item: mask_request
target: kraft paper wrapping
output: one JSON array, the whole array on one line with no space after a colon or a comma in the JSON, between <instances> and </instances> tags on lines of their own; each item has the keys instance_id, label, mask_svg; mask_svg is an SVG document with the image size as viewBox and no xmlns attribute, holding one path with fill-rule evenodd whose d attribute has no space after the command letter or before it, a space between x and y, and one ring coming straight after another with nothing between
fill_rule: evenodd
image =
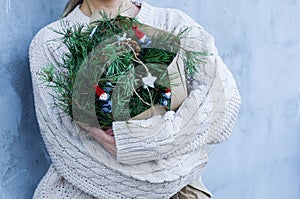
<instances>
[{"instance_id":1,"label":"kraft paper wrapping","mask_svg":"<svg viewBox=\"0 0 300 199\"><path fill-rule=\"evenodd\" d=\"M187 88L185 75L184 68L184 64L182 58L181 58L178 53L177 55L172 62L168 67L168 73L171 74L176 74L176 78L172 78L170 81L171 89L171 110L176 111L182 103L187 97ZM138 115L132 118L133 119L144 119L149 118L155 115L161 115L165 113L166 111L164 107L159 105L157 105L152 107Z\"/></svg>"}]
</instances>

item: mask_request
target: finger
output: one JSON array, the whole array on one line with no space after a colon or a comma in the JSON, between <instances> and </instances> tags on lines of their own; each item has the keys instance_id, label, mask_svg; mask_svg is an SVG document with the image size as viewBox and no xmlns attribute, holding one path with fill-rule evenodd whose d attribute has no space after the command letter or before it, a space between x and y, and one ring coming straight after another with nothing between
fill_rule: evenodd
<instances>
[{"instance_id":1,"label":"finger","mask_svg":"<svg viewBox=\"0 0 300 199\"><path fill-rule=\"evenodd\" d=\"M101 143L104 142L114 145L115 145L115 141L114 136L109 135L105 133L106 132L101 129L98 129L96 128L89 134L93 137L99 142Z\"/></svg>"},{"instance_id":2,"label":"finger","mask_svg":"<svg viewBox=\"0 0 300 199\"><path fill-rule=\"evenodd\" d=\"M114 136L109 135L104 132L102 135L103 140L108 143L114 145L115 145L115 140Z\"/></svg>"},{"instance_id":3,"label":"finger","mask_svg":"<svg viewBox=\"0 0 300 199\"><path fill-rule=\"evenodd\" d=\"M91 136L99 143L110 153L115 156L116 156L116 150L117 152L114 136L113 136L106 134L106 132L101 129L97 128L93 128L92 130L91 128L89 135Z\"/></svg>"},{"instance_id":4,"label":"finger","mask_svg":"<svg viewBox=\"0 0 300 199\"><path fill-rule=\"evenodd\" d=\"M114 143L108 142L103 139L99 136L96 136L95 139L98 143L100 143L105 149L111 153L111 154L116 155L116 149L117 151L116 146Z\"/></svg>"},{"instance_id":5,"label":"finger","mask_svg":"<svg viewBox=\"0 0 300 199\"><path fill-rule=\"evenodd\" d=\"M105 142L101 144L105 149L113 155L116 156L116 150L117 150L115 145L112 145L108 143Z\"/></svg>"}]
</instances>

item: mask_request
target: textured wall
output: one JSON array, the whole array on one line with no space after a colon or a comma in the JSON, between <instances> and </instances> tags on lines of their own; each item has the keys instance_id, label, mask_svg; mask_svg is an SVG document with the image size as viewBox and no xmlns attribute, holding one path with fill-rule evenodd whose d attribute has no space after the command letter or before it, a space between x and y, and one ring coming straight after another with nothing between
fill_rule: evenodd
<instances>
[{"instance_id":1,"label":"textured wall","mask_svg":"<svg viewBox=\"0 0 300 199\"><path fill-rule=\"evenodd\" d=\"M146 0L151 4L163 7L175 7L185 11L214 36L220 54L235 76L243 98L243 104L235 131L229 140L216 148L211 154L209 165L204 176L204 181L217 199L280 199L284 198L293 199L300 199L300 152L299 148L300 140L300 75L299 63L300 45L299 41L300 29L300 0L269 0L259 1L191 0L187 1L173 0ZM0 0L2 6L0 12L0 79L0 199L30 199L34 188L48 167L49 161L40 137L34 113L33 101L27 54L30 41L37 30L51 21L58 18L66 1L54 0L40 1L34 0L21 1L13 0Z\"/></svg>"},{"instance_id":2,"label":"textured wall","mask_svg":"<svg viewBox=\"0 0 300 199\"><path fill-rule=\"evenodd\" d=\"M38 30L49 22L59 17L62 8L65 2L58 0L39 1L35 0L28 0L24 1L18 0L0 0L2 6L0 8L0 30L1 34L0 41L0 199L27 199L31 198L34 189L46 170L49 164L41 138L34 113L32 90L31 82L28 64L28 50L31 39Z\"/></svg>"},{"instance_id":3,"label":"textured wall","mask_svg":"<svg viewBox=\"0 0 300 199\"><path fill-rule=\"evenodd\" d=\"M195 0L183 1L165 0L163 6L170 6L182 9L191 16L213 35L220 54L235 76L243 98L243 102L238 123L232 136L228 141L215 148L211 155L209 164L204 176L204 180L217 199L300 199L300 81L300 45L299 41L300 31L300 0L266 0L262 1L252 0L248 1L244 0ZM162 1L150 1L159 6Z\"/></svg>"}]
</instances>

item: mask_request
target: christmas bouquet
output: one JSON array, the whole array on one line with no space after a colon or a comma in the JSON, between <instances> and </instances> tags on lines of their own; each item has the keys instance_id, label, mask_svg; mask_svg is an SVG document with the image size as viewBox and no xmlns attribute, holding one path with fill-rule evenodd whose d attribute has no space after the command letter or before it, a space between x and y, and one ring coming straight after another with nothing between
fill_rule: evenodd
<instances>
[{"instance_id":1,"label":"christmas bouquet","mask_svg":"<svg viewBox=\"0 0 300 199\"><path fill-rule=\"evenodd\" d=\"M54 91L55 104L62 112L71 117L79 124L93 126L99 126L104 129L111 127L113 121L123 121L131 119L144 119L157 114L162 114L169 110L176 110L187 96L186 77L192 78L200 63L205 63L204 58L209 53L186 50L181 44L181 39L187 36L189 29L183 29L176 34L173 32L169 33L140 23L135 19L119 15L111 19L106 13L101 13L101 20L92 21L89 26L81 25L66 28L56 32L62 35L62 41L68 50L62 58L62 62L55 66L51 65L44 67L40 75L41 79L49 85Z\"/></svg>"}]
</instances>

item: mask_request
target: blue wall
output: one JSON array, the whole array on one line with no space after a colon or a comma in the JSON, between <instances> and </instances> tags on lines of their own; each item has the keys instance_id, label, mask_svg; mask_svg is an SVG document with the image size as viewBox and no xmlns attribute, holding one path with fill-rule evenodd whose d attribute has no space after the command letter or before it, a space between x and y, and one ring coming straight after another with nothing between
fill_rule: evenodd
<instances>
[{"instance_id":1,"label":"blue wall","mask_svg":"<svg viewBox=\"0 0 300 199\"><path fill-rule=\"evenodd\" d=\"M33 191L39 181L48 168L49 163L39 131L34 112L32 89L28 63L28 50L31 39L41 27L59 17L65 2L58 0L39 1L35 0L18 1L8 0L1 0L0 15L0 30L1 34L0 41L0 137L0 199L28 199L32 197Z\"/></svg>"},{"instance_id":2,"label":"blue wall","mask_svg":"<svg viewBox=\"0 0 300 199\"><path fill-rule=\"evenodd\" d=\"M234 132L230 139L221 145L217 146L210 156L210 162L204 176L204 181L217 199L300 199L300 68L300 45L299 41L300 29L300 0L266 0L262 1L214 0L191 0L187 1L173 0L146 0L151 4L163 7L174 7L185 11L213 35L220 54L236 78L243 100L240 116ZM39 132L34 113L33 100L28 62L28 49L30 41L36 32L44 25L58 18L66 1L54 0L43 1L31 0L23 1L1 0L0 21L0 86L0 198L7 199L26 199L30 198L36 185L46 170L50 162L45 151Z\"/></svg>"},{"instance_id":3,"label":"blue wall","mask_svg":"<svg viewBox=\"0 0 300 199\"><path fill-rule=\"evenodd\" d=\"M177 1L176 5L172 5L175 0L165 0L163 6L170 6L182 9L195 19L213 35L220 54L235 76L243 98L243 102L238 123L232 136L228 141L215 148L210 157L210 162L204 176L204 180L209 188L214 194L216 199L300 199L300 45L299 41L300 35L300 0L268 0L260 1L252 0L248 1L242 0L201 0ZM156 0L154 4L159 5L161 1Z\"/></svg>"}]
</instances>

